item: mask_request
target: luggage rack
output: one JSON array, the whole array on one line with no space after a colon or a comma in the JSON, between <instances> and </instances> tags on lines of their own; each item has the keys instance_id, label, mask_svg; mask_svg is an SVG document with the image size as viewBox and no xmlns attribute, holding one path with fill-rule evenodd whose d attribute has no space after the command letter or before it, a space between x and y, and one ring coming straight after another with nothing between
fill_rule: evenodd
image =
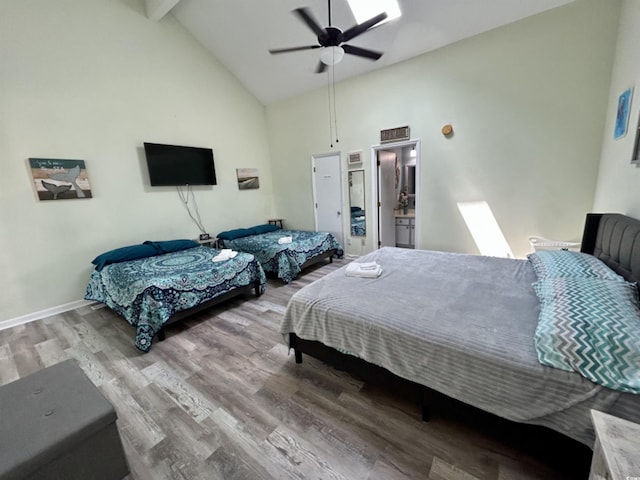
<instances>
[{"instance_id":1,"label":"luggage rack","mask_svg":"<svg viewBox=\"0 0 640 480\"><path fill-rule=\"evenodd\" d=\"M529 236L529 242L534 251L551 250L564 250L579 251L581 244L578 242L571 242L551 240L542 237L534 236Z\"/></svg>"}]
</instances>

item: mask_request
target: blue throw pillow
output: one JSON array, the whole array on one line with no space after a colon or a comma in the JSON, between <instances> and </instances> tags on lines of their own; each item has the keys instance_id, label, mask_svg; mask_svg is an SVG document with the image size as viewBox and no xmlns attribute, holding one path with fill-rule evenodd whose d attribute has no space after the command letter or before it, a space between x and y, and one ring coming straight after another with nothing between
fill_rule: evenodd
<instances>
[{"instance_id":1,"label":"blue throw pillow","mask_svg":"<svg viewBox=\"0 0 640 480\"><path fill-rule=\"evenodd\" d=\"M222 232L217 235L217 239L218 238L225 240L232 240L255 234L253 230L245 228L241 228L239 229L231 230Z\"/></svg>"},{"instance_id":2,"label":"blue throw pillow","mask_svg":"<svg viewBox=\"0 0 640 480\"><path fill-rule=\"evenodd\" d=\"M160 241L145 241L144 244L147 245L154 245L157 249L163 253L169 253L183 250L199 246L201 245L197 242L189 239L176 239L178 240Z\"/></svg>"},{"instance_id":3,"label":"blue throw pillow","mask_svg":"<svg viewBox=\"0 0 640 480\"><path fill-rule=\"evenodd\" d=\"M539 280L554 278L580 277L585 278L597 278L624 281L623 277L617 274L599 259L588 254L578 252L559 250L550 250L533 253L528 255L528 259L534 270Z\"/></svg>"},{"instance_id":4,"label":"blue throw pillow","mask_svg":"<svg viewBox=\"0 0 640 480\"><path fill-rule=\"evenodd\" d=\"M255 234L259 234L266 233L278 230L281 228L277 225L273 224L261 224L263 225L258 225L250 228L254 233Z\"/></svg>"},{"instance_id":5,"label":"blue throw pillow","mask_svg":"<svg viewBox=\"0 0 640 480\"><path fill-rule=\"evenodd\" d=\"M142 244L138 245L126 246L103 253L94 258L91 263L95 265L96 270L101 271L105 266L109 264L145 258L164 253L155 246L151 244Z\"/></svg>"}]
</instances>

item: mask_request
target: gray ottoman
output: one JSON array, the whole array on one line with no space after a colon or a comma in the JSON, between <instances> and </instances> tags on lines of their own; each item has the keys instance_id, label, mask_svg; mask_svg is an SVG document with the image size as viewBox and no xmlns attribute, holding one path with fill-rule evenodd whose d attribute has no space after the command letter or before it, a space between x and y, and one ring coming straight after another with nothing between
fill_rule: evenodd
<instances>
[{"instance_id":1,"label":"gray ottoman","mask_svg":"<svg viewBox=\"0 0 640 480\"><path fill-rule=\"evenodd\" d=\"M74 360L67 360L0 387L0 480L15 479L118 480L127 475L129 470L116 424L116 411L88 378Z\"/></svg>"}]
</instances>

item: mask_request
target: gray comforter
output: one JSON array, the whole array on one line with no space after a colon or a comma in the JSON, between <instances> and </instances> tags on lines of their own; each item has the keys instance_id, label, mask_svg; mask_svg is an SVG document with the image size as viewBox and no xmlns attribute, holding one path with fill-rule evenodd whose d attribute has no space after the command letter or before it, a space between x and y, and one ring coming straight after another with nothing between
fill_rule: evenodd
<instances>
[{"instance_id":1,"label":"gray comforter","mask_svg":"<svg viewBox=\"0 0 640 480\"><path fill-rule=\"evenodd\" d=\"M303 339L314 340L383 367L399 376L429 387L456 399L511 420L547 426L590 446L594 440L589 410L593 408L636 421L640 421L640 396L611 390L592 383L578 374L541 365L538 361L533 338L538 319L539 303L532 286L536 275L527 261L451 253L385 247L361 258L359 262L376 262L382 266L383 274L377 279L346 277L344 267L298 291L289 302L281 328L283 334L294 333Z\"/></svg>"}]
</instances>

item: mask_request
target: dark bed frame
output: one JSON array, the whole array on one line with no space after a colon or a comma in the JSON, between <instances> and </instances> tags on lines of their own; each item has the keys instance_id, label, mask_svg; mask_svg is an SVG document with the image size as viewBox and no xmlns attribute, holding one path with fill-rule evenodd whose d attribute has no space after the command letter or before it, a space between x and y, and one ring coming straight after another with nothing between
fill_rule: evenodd
<instances>
[{"instance_id":1,"label":"dark bed frame","mask_svg":"<svg viewBox=\"0 0 640 480\"><path fill-rule=\"evenodd\" d=\"M588 213L586 217L581 245L581 252L590 254L601 260L616 272L629 281L636 282L640 285L640 221L620 214L602 214ZM366 380L374 380L383 377L388 378L418 386L420 393L421 416L424 421L428 421L430 415L429 406L434 395L442 395L423 385L419 385L396 376L382 367L375 365L353 356L342 353L317 341L304 340L293 333L289 333L289 347L294 350L296 363L302 363L302 353L307 354L339 369L351 372Z\"/></svg>"},{"instance_id":2,"label":"dark bed frame","mask_svg":"<svg viewBox=\"0 0 640 480\"><path fill-rule=\"evenodd\" d=\"M212 307L218 304L243 294L249 293L253 290L256 297L261 296L260 282L257 280L251 284L243 287L239 287L231 291L216 297L210 300L185 310L178 312L171 316L156 335L160 341L166 339L165 328L185 318ZM337 249L331 249L309 259L301 265L301 270L320 262L328 258L331 264L333 261L333 256L337 253Z\"/></svg>"},{"instance_id":3,"label":"dark bed frame","mask_svg":"<svg viewBox=\"0 0 640 480\"><path fill-rule=\"evenodd\" d=\"M337 249L330 249L310 258L300 265L301 272L307 268L328 259L329 263L333 263L333 258L337 253ZM265 273L268 278L278 278L278 272L274 271L266 271L265 269Z\"/></svg>"},{"instance_id":4,"label":"dark bed frame","mask_svg":"<svg viewBox=\"0 0 640 480\"><path fill-rule=\"evenodd\" d=\"M331 249L323 252L316 256L309 259L301 265L301 270L302 270L310 266L320 262L328 258L330 264L333 262L333 256L337 254L337 249Z\"/></svg>"},{"instance_id":5,"label":"dark bed frame","mask_svg":"<svg viewBox=\"0 0 640 480\"><path fill-rule=\"evenodd\" d=\"M162 328L158 331L156 335L159 341L163 341L166 337L165 328L188 317L226 301L241 295L251 293L252 289L256 297L261 296L260 280L256 280L256 281L246 286L236 288L230 291L188 309L177 312L168 319L164 324Z\"/></svg>"}]
</instances>

